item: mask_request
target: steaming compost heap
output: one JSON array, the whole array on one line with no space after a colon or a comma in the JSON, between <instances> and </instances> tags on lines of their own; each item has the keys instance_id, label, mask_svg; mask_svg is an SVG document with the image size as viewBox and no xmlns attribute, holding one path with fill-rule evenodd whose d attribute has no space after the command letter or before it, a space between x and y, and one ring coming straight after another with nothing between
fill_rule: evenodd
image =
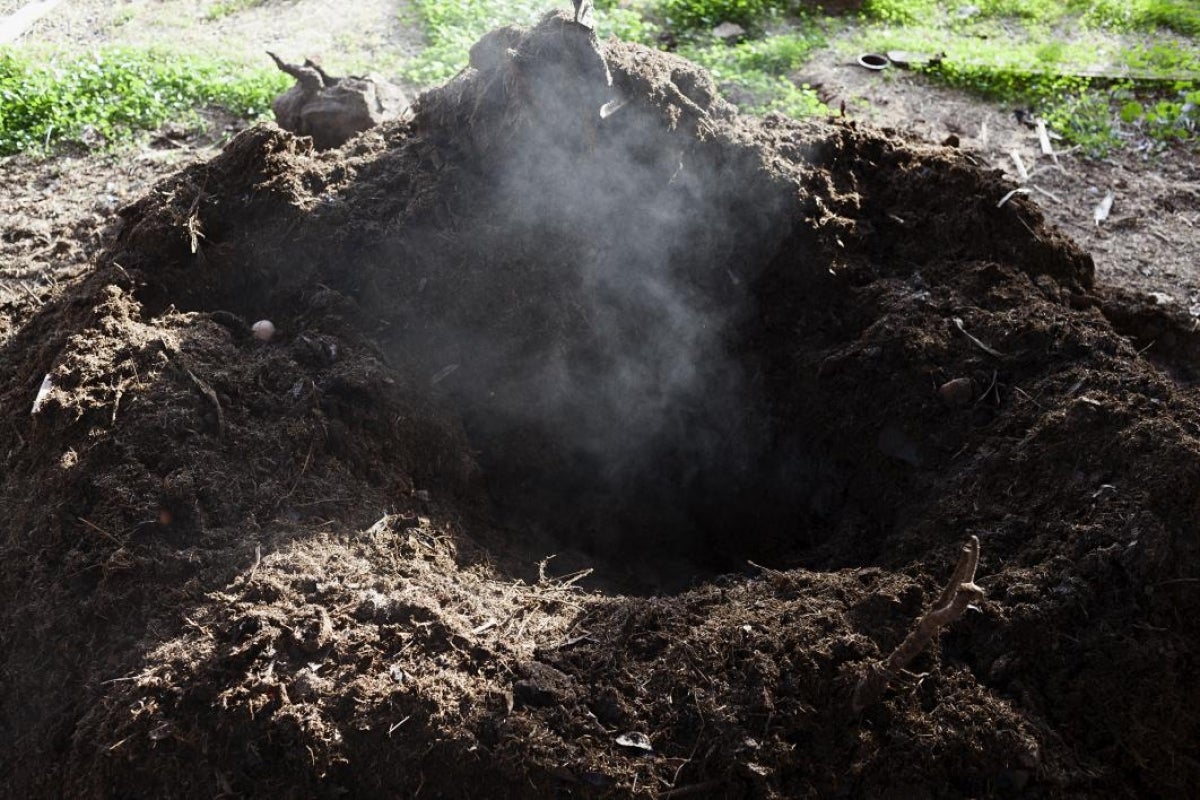
<instances>
[{"instance_id":1,"label":"steaming compost heap","mask_svg":"<svg viewBox=\"0 0 1200 800\"><path fill-rule=\"evenodd\" d=\"M1090 258L1047 227L1031 205L962 154L843 124L738 117L700 70L672 55L595 37L559 14L530 29L499 29L473 48L471 69L418 99L411 121L386 124L327 154L271 126L246 131L211 162L187 169L123 212L122 231L92 271L3 344L4 566L0 583L0 793L8 797L795 796L1178 795L1200 783L1195 676L1200 413L1188 380L1200 349L1191 333L1094 284ZM981 539L980 606L952 626L877 703L855 715L850 696L863 671L893 650L940 590L967 535ZM249 334L260 318L278 330L268 343ZM29 404L49 373L49 392L33 416Z\"/></svg>"}]
</instances>

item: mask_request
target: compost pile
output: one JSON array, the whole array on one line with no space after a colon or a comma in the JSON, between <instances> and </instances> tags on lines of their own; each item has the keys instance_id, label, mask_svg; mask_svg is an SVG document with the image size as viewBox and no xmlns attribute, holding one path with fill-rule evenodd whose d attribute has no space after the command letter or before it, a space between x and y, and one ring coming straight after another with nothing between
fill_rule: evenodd
<instances>
[{"instance_id":1,"label":"compost pile","mask_svg":"<svg viewBox=\"0 0 1200 800\"><path fill-rule=\"evenodd\" d=\"M0 782L4 797L735 797L1180 796L1200 784L1197 652L1200 409L1188 384L1200 347L1185 329L1093 284L1091 259L1044 224L1036 208L963 154L844 123L740 118L699 69L672 55L595 36L553 14L531 29L496 30L473 48L470 69L419 98L410 121L387 124L325 154L272 126L245 131L211 162L188 168L124 211L120 234L88 273L3 345L3 570L0 579ZM859 715L849 701L858 678L901 641L946 582L963 540L980 538L982 600ZM278 329L267 343L249 334L259 318ZM34 415L29 407L48 373L51 387Z\"/></svg>"}]
</instances>

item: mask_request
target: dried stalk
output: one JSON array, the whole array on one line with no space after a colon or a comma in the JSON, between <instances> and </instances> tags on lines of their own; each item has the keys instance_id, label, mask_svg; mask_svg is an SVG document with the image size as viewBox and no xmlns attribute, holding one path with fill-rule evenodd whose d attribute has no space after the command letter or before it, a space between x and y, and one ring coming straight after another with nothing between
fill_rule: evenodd
<instances>
[{"instance_id":1,"label":"dried stalk","mask_svg":"<svg viewBox=\"0 0 1200 800\"><path fill-rule=\"evenodd\" d=\"M950 580L934 605L921 619L917 626L892 653L886 660L868 666L855 688L852 700L852 707L855 714L880 700L895 676L905 669L939 632L941 628L959 619L971 603L982 599L984 591L973 582L979 559L980 545L978 537L972 536L962 549L960 557Z\"/></svg>"}]
</instances>

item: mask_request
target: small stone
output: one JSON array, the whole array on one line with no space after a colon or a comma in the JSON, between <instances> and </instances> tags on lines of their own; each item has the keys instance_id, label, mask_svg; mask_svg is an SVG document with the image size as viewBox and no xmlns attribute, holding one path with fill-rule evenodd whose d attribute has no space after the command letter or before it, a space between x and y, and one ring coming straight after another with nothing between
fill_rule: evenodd
<instances>
[{"instance_id":1,"label":"small stone","mask_svg":"<svg viewBox=\"0 0 1200 800\"><path fill-rule=\"evenodd\" d=\"M260 320L252 325L252 331L255 338L261 341L266 342L271 340L275 333L276 329L273 323L268 320Z\"/></svg>"},{"instance_id":2,"label":"small stone","mask_svg":"<svg viewBox=\"0 0 1200 800\"><path fill-rule=\"evenodd\" d=\"M728 22L723 22L715 27L712 32L715 37L727 41L731 41L739 39L746 34L746 29L736 23Z\"/></svg>"},{"instance_id":3,"label":"small stone","mask_svg":"<svg viewBox=\"0 0 1200 800\"><path fill-rule=\"evenodd\" d=\"M645 734L638 732L629 732L616 737L616 742L619 746L641 750L647 752L653 752L653 747L649 738Z\"/></svg>"},{"instance_id":4,"label":"small stone","mask_svg":"<svg viewBox=\"0 0 1200 800\"><path fill-rule=\"evenodd\" d=\"M970 403L974 396L974 387L973 382L970 378L962 377L945 382L938 388L938 394L947 405L953 407L961 407Z\"/></svg>"}]
</instances>

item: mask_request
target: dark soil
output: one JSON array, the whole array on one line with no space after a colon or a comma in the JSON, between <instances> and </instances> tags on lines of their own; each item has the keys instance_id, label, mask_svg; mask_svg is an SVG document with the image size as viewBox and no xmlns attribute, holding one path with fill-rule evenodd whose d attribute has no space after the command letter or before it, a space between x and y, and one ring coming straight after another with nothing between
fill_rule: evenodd
<instances>
[{"instance_id":1,"label":"dark soil","mask_svg":"<svg viewBox=\"0 0 1200 800\"><path fill-rule=\"evenodd\" d=\"M34 312L1 347L4 559L0 585L0 793L7 797L737 797L1186 796L1200 784L1196 642L1200 411L1192 384L1199 348L1185 321L1128 294L1094 285L1092 259L1051 228L1025 197L996 206L1012 186L954 149L924 146L854 124L742 118L716 96L708 77L677 57L618 42L599 45L582 29L554 15L532 30L499 30L475 48L472 69L420 98L412 121L384 126L326 154L270 126L248 130L211 161L185 169L124 210L118 238L78 282ZM983 603L947 631L879 703L854 716L849 695L866 666L890 653L940 591L967 536L981 538ZM269 343L251 337L250 324L266 317L279 331ZM54 386L36 415L29 406L48 373ZM615 96L627 104L602 120L596 110ZM965 395L938 393L952 379L967 379Z\"/></svg>"}]
</instances>

